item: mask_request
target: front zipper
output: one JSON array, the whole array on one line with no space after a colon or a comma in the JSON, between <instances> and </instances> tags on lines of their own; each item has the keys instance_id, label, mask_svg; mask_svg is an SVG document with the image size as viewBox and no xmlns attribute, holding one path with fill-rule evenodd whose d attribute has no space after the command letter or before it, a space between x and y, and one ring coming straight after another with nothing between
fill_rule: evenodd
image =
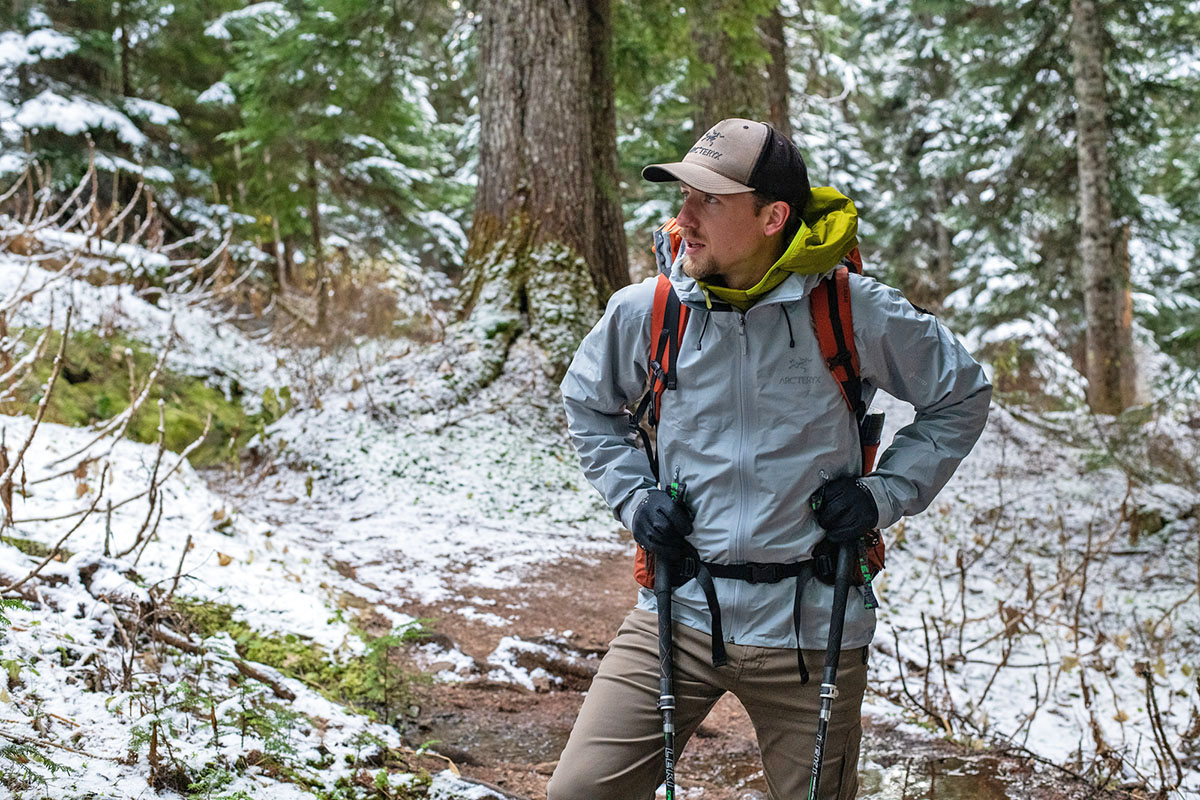
<instances>
[{"instance_id":1,"label":"front zipper","mask_svg":"<svg viewBox=\"0 0 1200 800\"><path fill-rule=\"evenodd\" d=\"M736 381L739 411L739 430L737 456L738 496L741 500L738 504L738 517L731 548L731 555L734 563L745 562L745 533L747 509L747 477L749 469L746 456L747 448L746 443L750 402L747 393L752 381L747 380L745 373L749 364L745 314L738 314L740 340L743 358L737 360ZM726 637L732 642L736 641L736 632L740 632L740 621L735 614L729 620L729 625L725 627ZM733 612L740 607L742 590L741 582L735 582L732 602L729 607Z\"/></svg>"}]
</instances>

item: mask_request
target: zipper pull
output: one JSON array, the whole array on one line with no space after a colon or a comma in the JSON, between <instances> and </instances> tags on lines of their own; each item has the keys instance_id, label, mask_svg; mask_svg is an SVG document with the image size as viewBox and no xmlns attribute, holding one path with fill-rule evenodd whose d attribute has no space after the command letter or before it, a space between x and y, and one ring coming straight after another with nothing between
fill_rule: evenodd
<instances>
[{"instance_id":1,"label":"zipper pull","mask_svg":"<svg viewBox=\"0 0 1200 800\"><path fill-rule=\"evenodd\" d=\"M746 337L745 318L745 314L740 314L738 318L739 320L739 335L741 339L742 351L742 355L748 355L748 346Z\"/></svg>"}]
</instances>

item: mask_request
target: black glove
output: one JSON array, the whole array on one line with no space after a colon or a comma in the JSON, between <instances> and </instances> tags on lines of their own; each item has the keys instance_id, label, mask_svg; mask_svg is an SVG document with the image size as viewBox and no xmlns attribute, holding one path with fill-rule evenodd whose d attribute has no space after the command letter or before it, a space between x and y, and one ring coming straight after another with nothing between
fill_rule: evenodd
<instances>
[{"instance_id":1,"label":"black glove","mask_svg":"<svg viewBox=\"0 0 1200 800\"><path fill-rule=\"evenodd\" d=\"M826 531L828 540L836 544L855 541L876 526L879 518L878 509L871 493L859 480L851 477L840 477L827 482L812 495L810 502L817 521Z\"/></svg>"},{"instance_id":2,"label":"black glove","mask_svg":"<svg viewBox=\"0 0 1200 800\"><path fill-rule=\"evenodd\" d=\"M638 507L633 517L632 530L635 541L650 553L669 562L677 562L684 556L686 548L685 537L692 532L692 518L686 507L675 500L665 491L655 489L650 491Z\"/></svg>"}]
</instances>

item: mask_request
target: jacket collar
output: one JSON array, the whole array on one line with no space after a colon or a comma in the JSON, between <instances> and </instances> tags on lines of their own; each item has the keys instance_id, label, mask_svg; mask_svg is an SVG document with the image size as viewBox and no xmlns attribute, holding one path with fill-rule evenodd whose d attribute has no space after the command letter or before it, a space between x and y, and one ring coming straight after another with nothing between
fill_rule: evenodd
<instances>
[{"instance_id":1,"label":"jacket collar","mask_svg":"<svg viewBox=\"0 0 1200 800\"><path fill-rule=\"evenodd\" d=\"M841 259L857 245L857 213L855 205L848 197L829 187L816 187L803 213L801 226L786 250L757 285L747 290L734 290L706 285L683 274L679 257L672 266L671 280L680 299L691 306L702 306L711 310L746 309L765 302L790 302L803 298L822 276L837 266Z\"/></svg>"}]
</instances>

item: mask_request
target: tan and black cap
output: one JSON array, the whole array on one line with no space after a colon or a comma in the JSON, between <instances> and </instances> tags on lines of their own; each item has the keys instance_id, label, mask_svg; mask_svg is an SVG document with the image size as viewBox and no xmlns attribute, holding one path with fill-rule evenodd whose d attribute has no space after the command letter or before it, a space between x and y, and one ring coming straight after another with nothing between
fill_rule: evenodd
<instances>
[{"instance_id":1,"label":"tan and black cap","mask_svg":"<svg viewBox=\"0 0 1200 800\"><path fill-rule=\"evenodd\" d=\"M712 194L733 194L756 191L803 209L810 197L810 187L805 163L799 151L791 141L766 124L744 119L733 118L720 121L701 137L680 162L649 165L642 170L643 179L654 182L682 181L700 191Z\"/></svg>"}]
</instances>

